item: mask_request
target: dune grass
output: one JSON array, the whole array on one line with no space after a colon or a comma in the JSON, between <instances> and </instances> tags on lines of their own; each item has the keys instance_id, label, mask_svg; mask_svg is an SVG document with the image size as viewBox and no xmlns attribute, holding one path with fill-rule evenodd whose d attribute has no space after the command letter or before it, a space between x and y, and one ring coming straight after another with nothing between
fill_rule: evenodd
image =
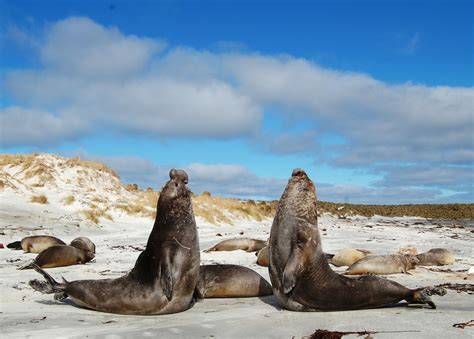
<instances>
[{"instance_id":1,"label":"dune grass","mask_svg":"<svg viewBox=\"0 0 474 339\"><path fill-rule=\"evenodd\" d=\"M44 195L34 195L30 197L30 202L34 203L43 204L48 204L48 200L46 196Z\"/></svg>"}]
</instances>

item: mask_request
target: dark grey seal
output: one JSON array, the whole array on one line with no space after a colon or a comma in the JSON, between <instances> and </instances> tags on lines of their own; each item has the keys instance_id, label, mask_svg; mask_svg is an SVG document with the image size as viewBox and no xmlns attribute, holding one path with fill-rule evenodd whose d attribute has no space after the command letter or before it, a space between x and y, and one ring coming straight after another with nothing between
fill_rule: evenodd
<instances>
[{"instance_id":1,"label":"dark grey seal","mask_svg":"<svg viewBox=\"0 0 474 339\"><path fill-rule=\"evenodd\" d=\"M116 279L86 280L58 283L39 267L33 267L46 278L46 282L35 280L29 282L30 286L43 293L56 293L55 299L63 299L68 296L78 305L100 311L121 314L153 315L174 313L183 311L191 307L193 295L199 276L200 254L196 224L192 208L191 193L187 187L188 177L184 171L172 169L170 173L170 179L161 191L157 206L157 216L145 250L139 256L133 269L126 275Z\"/></svg>"},{"instance_id":2,"label":"dark grey seal","mask_svg":"<svg viewBox=\"0 0 474 339\"><path fill-rule=\"evenodd\" d=\"M393 281L373 276L363 276L359 278L346 277L338 274L332 270L323 254L320 235L317 226L316 191L314 185L303 170L295 169L279 202L276 215L271 228L270 241L269 272L274 293L280 305L287 309L297 311L314 311L347 310L382 307L405 300L409 303L427 304L433 308L437 307L428 296L434 294L444 295L446 291L440 288L429 288L409 289Z\"/></svg>"}]
</instances>

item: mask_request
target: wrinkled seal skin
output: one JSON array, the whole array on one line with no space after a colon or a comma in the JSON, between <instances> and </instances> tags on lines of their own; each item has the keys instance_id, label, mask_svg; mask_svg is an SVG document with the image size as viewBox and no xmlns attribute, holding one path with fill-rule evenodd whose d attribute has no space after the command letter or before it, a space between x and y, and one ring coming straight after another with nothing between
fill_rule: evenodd
<instances>
[{"instance_id":1,"label":"wrinkled seal skin","mask_svg":"<svg viewBox=\"0 0 474 339\"><path fill-rule=\"evenodd\" d=\"M256 239L244 238L239 238L233 239L224 240L220 242L212 247L203 252L220 251L226 251L243 250L247 252L254 252L258 251L267 245L268 242L266 241Z\"/></svg>"},{"instance_id":2,"label":"wrinkled seal skin","mask_svg":"<svg viewBox=\"0 0 474 339\"><path fill-rule=\"evenodd\" d=\"M369 274L382 275L402 273L409 274L408 270L413 269L419 262L416 256L408 254L393 254L389 255L368 256L361 259L350 266L344 274L349 275L354 275Z\"/></svg>"},{"instance_id":3,"label":"wrinkled seal skin","mask_svg":"<svg viewBox=\"0 0 474 339\"><path fill-rule=\"evenodd\" d=\"M359 278L346 277L336 273L332 270L323 254L320 235L317 226L316 193L314 185L303 170L295 169L281 198L278 207L272 226L270 237L270 259L269 272L274 293L279 304L286 309L297 311L318 311L362 309L379 307L396 303L403 300L413 303L427 304L434 308L434 304L428 296L434 294L444 295L446 290L438 288L426 288L411 290L393 281L373 276L363 276Z\"/></svg>"},{"instance_id":4,"label":"wrinkled seal skin","mask_svg":"<svg viewBox=\"0 0 474 339\"><path fill-rule=\"evenodd\" d=\"M236 265L222 264L216 265L201 265L200 270L199 279L196 288L196 295L198 299L209 298L227 298L250 297L267 296L273 293L271 285L260 275L256 272L246 267Z\"/></svg>"},{"instance_id":5,"label":"wrinkled seal skin","mask_svg":"<svg viewBox=\"0 0 474 339\"><path fill-rule=\"evenodd\" d=\"M60 283L55 282L46 272L36 266L33 268L45 277L46 282L36 280L30 281L30 286L43 293L56 293L55 299L63 299L68 296L78 305L100 311L121 314L132 314L143 315L166 314L184 311L191 306L193 294L199 275L200 256L197 229L192 208L191 193L186 186L188 178L184 171L172 169L170 173L170 179L163 188L158 201L157 210L157 216L145 250L139 256L133 269L125 276L115 279L89 280L82 280Z\"/></svg>"},{"instance_id":6,"label":"wrinkled seal skin","mask_svg":"<svg viewBox=\"0 0 474 339\"><path fill-rule=\"evenodd\" d=\"M453 254L449 250L442 248L434 248L425 253L417 254L416 257L420 260L419 265L427 266L431 266L449 265L454 263L455 259Z\"/></svg>"},{"instance_id":7,"label":"wrinkled seal skin","mask_svg":"<svg viewBox=\"0 0 474 339\"><path fill-rule=\"evenodd\" d=\"M13 242L7 245L8 248L15 249L17 250L22 249L26 252L33 253L39 253L51 246L58 245L67 245L63 241L53 236L43 235L37 236L29 236L24 238L20 241Z\"/></svg>"}]
</instances>

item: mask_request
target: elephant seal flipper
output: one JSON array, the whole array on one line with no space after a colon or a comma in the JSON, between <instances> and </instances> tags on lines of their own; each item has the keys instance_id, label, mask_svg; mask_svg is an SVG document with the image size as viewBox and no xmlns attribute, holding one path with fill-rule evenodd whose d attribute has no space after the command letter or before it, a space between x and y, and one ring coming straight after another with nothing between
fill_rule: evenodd
<instances>
[{"instance_id":1,"label":"elephant seal flipper","mask_svg":"<svg viewBox=\"0 0 474 339\"><path fill-rule=\"evenodd\" d=\"M446 291L429 288L410 289L396 282L370 275L357 278L346 277L338 274L331 269L322 249L321 239L317 226L316 191L314 185L303 170L295 169L279 202L274 220L271 228L269 246L269 272L274 294L279 304L284 308L296 311L322 311L351 310L381 307L397 303L403 299L410 303L420 303L435 307L435 305L429 297L430 293L441 295Z\"/></svg>"}]
</instances>

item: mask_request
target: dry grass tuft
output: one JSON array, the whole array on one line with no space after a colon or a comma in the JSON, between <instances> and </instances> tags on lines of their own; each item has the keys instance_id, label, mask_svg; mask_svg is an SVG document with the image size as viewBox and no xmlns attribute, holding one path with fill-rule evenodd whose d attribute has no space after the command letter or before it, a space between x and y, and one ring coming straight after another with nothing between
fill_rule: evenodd
<instances>
[{"instance_id":1,"label":"dry grass tuft","mask_svg":"<svg viewBox=\"0 0 474 339\"><path fill-rule=\"evenodd\" d=\"M100 220L100 218L104 218L113 221L113 219L111 215L107 212L109 208L101 209L96 206L97 205L91 204L90 209L84 210L83 209L82 213L86 218L90 220L96 224L99 224Z\"/></svg>"},{"instance_id":2,"label":"dry grass tuft","mask_svg":"<svg viewBox=\"0 0 474 339\"><path fill-rule=\"evenodd\" d=\"M74 157L76 158L67 159L64 166L69 167L80 166L97 170L102 172L107 173L118 179L120 179L117 173L105 164L98 162L93 162L81 159L78 157Z\"/></svg>"},{"instance_id":3,"label":"dry grass tuft","mask_svg":"<svg viewBox=\"0 0 474 339\"><path fill-rule=\"evenodd\" d=\"M44 195L39 195L35 196L35 195L30 198L30 202L42 204L47 204L48 202L48 200L46 196Z\"/></svg>"},{"instance_id":4,"label":"dry grass tuft","mask_svg":"<svg viewBox=\"0 0 474 339\"><path fill-rule=\"evenodd\" d=\"M194 203L194 212L196 216L200 216L210 223L223 223L232 224L232 219L250 219L258 221L261 221L268 218L273 218L276 210L276 202L268 202L264 201L256 202L252 200L247 201L243 200L229 198L215 197L207 194L193 197Z\"/></svg>"},{"instance_id":5,"label":"dry grass tuft","mask_svg":"<svg viewBox=\"0 0 474 339\"><path fill-rule=\"evenodd\" d=\"M73 196L69 196L65 197L62 201L65 205L70 205L74 203L75 201L75 197Z\"/></svg>"},{"instance_id":6,"label":"dry grass tuft","mask_svg":"<svg viewBox=\"0 0 474 339\"><path fill-rule=\"evenodd\" d=\"M156 218L156 209L157 203L159 196L159 192L152 190L148 190L146 191L139 191L136 200L125 204L117 204L113 207L124 211L130 215L139 214L146 217Z\"/></svg>"},{"instance_id":7,"label":"dry grass tuft","mask_svg":"<svg viewBox=\"0 0 474 339\"><path fill-rule=\"evenodd\" d=\"M5 182L2 180L0 180L0 189L4 189L5 187Z\"/></svg>"}]
</instances>

